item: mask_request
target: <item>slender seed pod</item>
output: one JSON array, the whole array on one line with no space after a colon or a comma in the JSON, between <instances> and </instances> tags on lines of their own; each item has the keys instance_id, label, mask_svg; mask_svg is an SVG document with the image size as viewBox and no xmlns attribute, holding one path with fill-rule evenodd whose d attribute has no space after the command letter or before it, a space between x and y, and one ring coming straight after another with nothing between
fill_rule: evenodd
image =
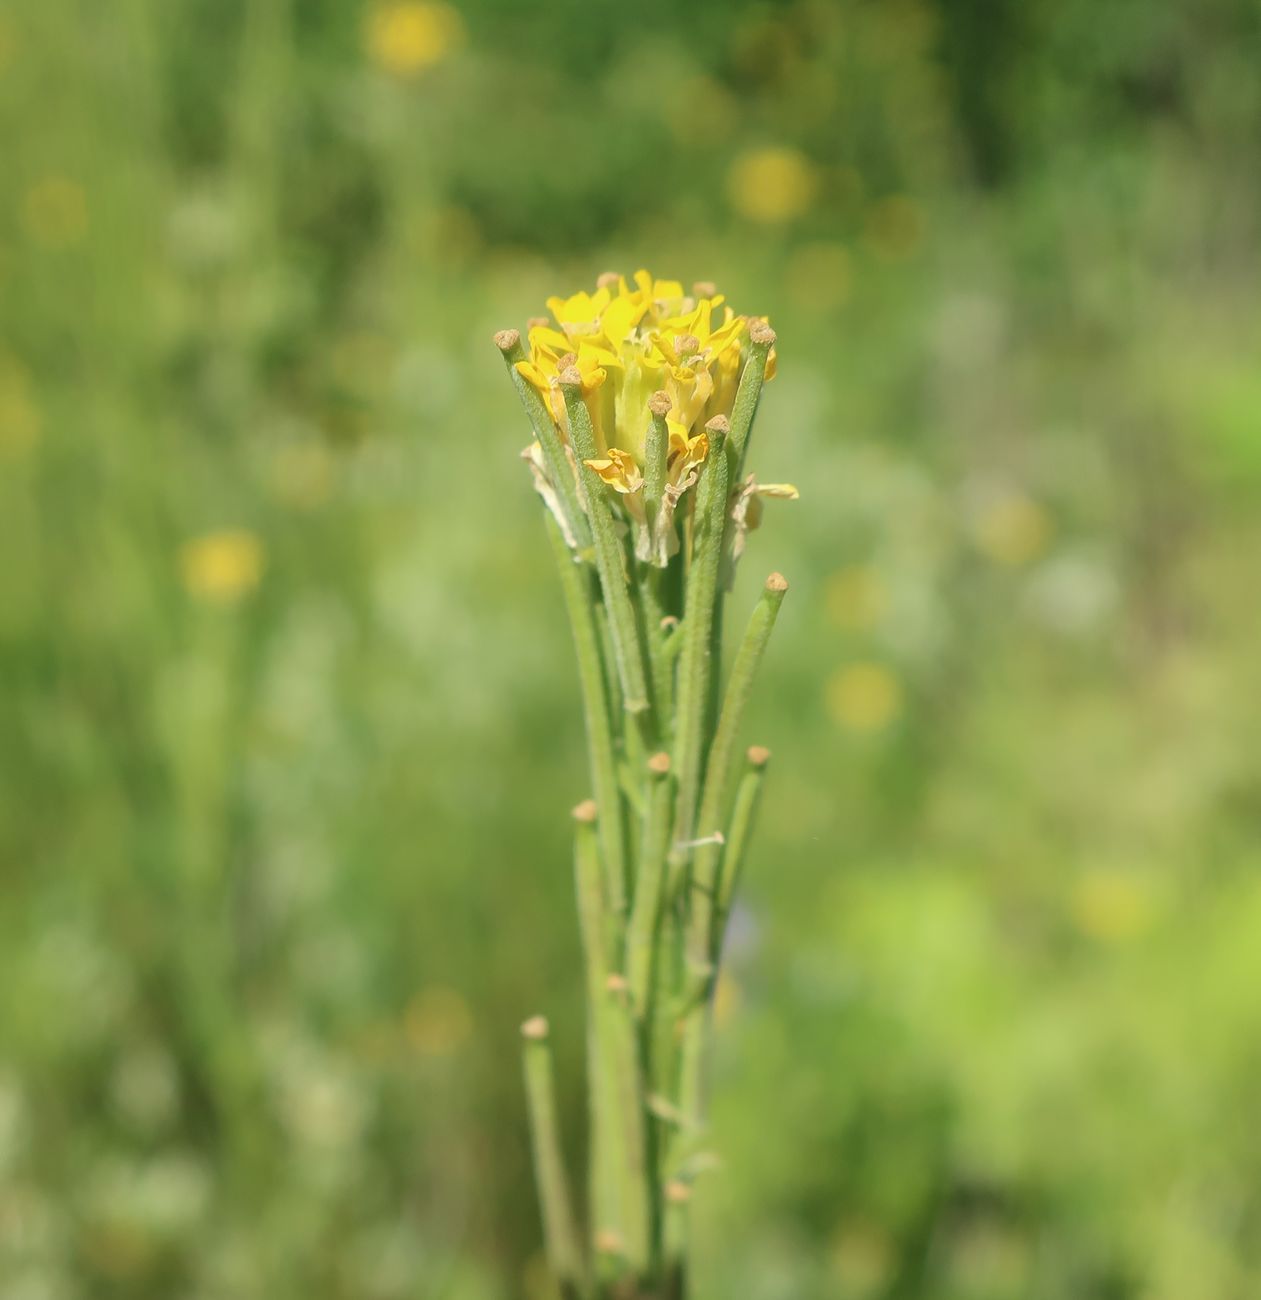
<instances>
[{"instance_id":1,"label":"slender seed pod","mask_svg":"<svg viewBox=\"0 0 1261 1300\"><path fill-rule=\"evenodd\" d=\"M522 1025L524 1071L536 1181L542 1217L547 1256L566 1300L576 1300L585 1290L585 1273L560 1142L548 1021L542 1016L533 1016Z\"/></svg>"},{"instance_id":2,"label":"slender seed pod","mask_svg":"<svg viewBox=\"0 0 1261 1300\"><path fill-rule=\"evenodd\" d=\"M572 365L561 373L561 383L569 419L570 434L576 453L584 463L580 480L591 526L597 566L608 614L626 712L636 713L647 710L649 705L642 655L626 572L625 550L617 534L601 479L585 463L598 457L594 431L582 392L581 375Z\"/></svg>"},{"instance_id":3,"label":"slender seed pod","mask_svg":"<svg viewBox=\"0 0 1261 1300\"><path fill-rule=\"evenodd\" d=\"M728 466L724 443L730 427L726 417L717 416L706 425L710 446L698 481L692 559L689 571L681 632L683 640L679 655L676 715L675 758L678 785L675 830L675 851L692 836L703 763L705 709L712 671L712 623L721 552L728 484Z\"/></svg>"}]
</instances>

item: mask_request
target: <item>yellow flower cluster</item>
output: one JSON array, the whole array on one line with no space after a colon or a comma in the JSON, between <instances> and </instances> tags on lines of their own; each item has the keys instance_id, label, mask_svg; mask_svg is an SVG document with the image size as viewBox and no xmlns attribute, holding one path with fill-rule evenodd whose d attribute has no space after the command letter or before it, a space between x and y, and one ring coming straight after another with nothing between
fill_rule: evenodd
<instances>
[{"instance_id":1,"label":"yellow flower cluster","mask_svg":"<svg viewBox=\"0 0 1261 1300\"><path fill-rule=\"evenodd\" d=\"M695 481L710 447L704 424L718 416L730 417L747 355L751 328L763 319L736 315L711 283L696 284L688 294L680 281L655 279L647 270L638 270L630 281L614 272L601 276L594 291L547 299L552 317L531 321L528 359L517 362L516 370L541 393L563 439L568 440L566 408L561 388L561 373L574 366L581 377L584 400L591 417L599 455L583 462L622 497L631 519L642 524L645 450L652 403L659 403L668 429L665 488L669 509ZM745 494L745 507L752 494L796 496L788 485L755 486ZM538 472L543 473L541 450L537 443L525 453ZM765 380L774 377L776 359L773 347L767 358Z\"/></svg>"}]
</instances>

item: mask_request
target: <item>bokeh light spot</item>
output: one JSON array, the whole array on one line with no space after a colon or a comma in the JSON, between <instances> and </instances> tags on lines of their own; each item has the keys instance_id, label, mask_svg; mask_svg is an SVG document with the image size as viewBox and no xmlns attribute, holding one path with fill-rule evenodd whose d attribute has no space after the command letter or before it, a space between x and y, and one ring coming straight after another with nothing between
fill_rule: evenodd
<instances>
[{"instance_id":1,"label":"bokeh light spot","mask_svg":"<svg viewBox=\"0 0 1261 1300\"><path fill-rule=\"evenodd\" d=\"M35 398L27 372L15 360L0 358L0 455L8 457L20 455L30 449L40 436L43 425L41 413Z\"/></svg>"},{"instance_id":2,"label":"bokeh light spot","mask_svg":"<svg viewBox=\"0 0 1261 1300\"><path fill-rule=\"evenodd\" d=\"M49 176L36 181L25 193L22 200L22 223L32 239L46 248L64 248L80 242L87 233L89 221L86 195L78 183L63 176Z\"/></svg>"},{"instance_id":3,"label":"bokeh light spot","mask_svg":"<svg viewBox=\"0 0 1261 1300\"><path fill-rule=\"evenodd\" d=\"M826 692L827 710L834 721L848 730L865 733L878 731L893 721L902 711L904 691L898 677L885 665L874 662L860 662L846 665L836 670L827 683Z\"/></svg>"},{"instance_id":4,"label":"bokeh light spot","mask_svg":"<svg viewBox=\"0 0 1261 1300\"><path fill-rule=\"evenodd\" d=\"M233 529L216 531L191 540L182 547L180 554L180 570L185 587L191 595L211 603L230 604L252 591L260 581L265 563L265 553L261 540L249 530Z\"/></svg>"},{"instance_id":5,"label":"bokeh light spot","mask_svg":"<svg viewBox=\"0 0 1261 1300\"><path fill-rule=\"evenodd\" d=\"M883 1294L895 1265L895 1251L887 1233L879 1224L855 1221L841 1224L832 1237L830 1255L831 1273L837 1285L839 1294L847 1300L861 1300Z\"/></svg>"},{"instance_id":6,"label":"bokeh light spot","mask_svg":"<svg viewBox=\"0 0 1261 1300\"><path fill-rule=\"evenodd\" d=\"M369 16L366 34L367 50L373 61L390 74L403 78L412 77L445 59L463 44L465 37L464 23L457 10L445 3L404 1L377 7Z\"/></svg>"},{"instance_id":7,"label":"bokeh light spot","mask_svg":"<svg viewBox=\"0 0 1261 1300\"><path fill-rule=\"evenodd\" d=\"M977 515L974 525L976 543L981 551L996 564L1013 568L1025 566L1045 552L1051 536L1051 523L1046 511L1040 504L1021 492L1011 492L998 497L986 504Z\"/></svg>"},{"instance_id":8,"label":"bokeh light spot","mask_svg":"<svg viewBox=\"0 0 1261 1300\"><path fill-rule=\"evenodd\" d=\"M812 164L799 150L783 147L771 147L746 152L735 159L728 173L727 184L729 198L735 211L750 220L766 224L784 223L798 217L809 208L817 188L816 174Z\"/></svg>"},{"instance_id":9,"label":"bokeh light spot","mask_svg":"<svg viewBox=\"0 0 1261 1300\"><path fill-rule=\"evenodd\" d=\"M730 972L724 969L720 971L714 995L714 1011L715 1023L720 1026L727 1024L737 1013L743 1000L740 984Z\"/></svg>"},{"instance_id":10,"label":"bokeh light spot","mask_svg":"<svg viewBox=\"0 0 1261 1300\"><path fill-rule=\"evenodd\" d=\"M1152 902L1142 883L1129 874L1114 870L1095 870L1075 881L1070 901L1070 909L1074 920L1080 930L1089 937L1104 943L1118 943L1136 937L1146 931L1152 919Z\"/></svg>"}]
</instances>

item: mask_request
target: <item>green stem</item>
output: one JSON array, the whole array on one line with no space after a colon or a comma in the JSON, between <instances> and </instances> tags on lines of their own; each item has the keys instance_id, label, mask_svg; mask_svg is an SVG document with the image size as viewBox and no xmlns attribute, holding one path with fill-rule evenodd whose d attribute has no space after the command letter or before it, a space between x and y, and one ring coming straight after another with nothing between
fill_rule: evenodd
<instances>
[{"instance_id":1,"label":"green stem","mask_svg":"<svg viewBox=\"0 0 1261 1300\"><path fill-rule=\"evenodd\" d=\"M610 722L611 712L602 663L597 625L598 612L587 579L588 570L576 563L556 521L547 511L543 518L555 556L575 647L585 717L589 768L598 806L606 811L599 821L600 847L610 908L618 918L624 916L626 904L626 863L620 815L620 798L615 746Z\"/></svg>"},{"instance_id":2,"label":"green stem","mask_svg":"<svg viewBox=\"0 0 1261 1300\"><path fill-rule=\"evenodd\" d=\"M579 551L589 550L592 542L590 526L580 504L573 466L550 410L540 393L517 369L517 363L527 359L518 330L510 329L495 334L495 342L504 357L511 377L543 452L553 483L559 496L566 523Z\"/></svg>"},{"instance_id":3,"label":"green stem","mask_svg":"<svg viewBox=\"0 0 1261 1300\"><path fill-rule=\"evenodd\" d=\"M673 657L669 654L667 629L663 624L664 612L660 597L662 572L651 565L637 564L640 605L643 614L644 638L648 648L649 665L652 676L654 702L664 741L673 713Z\"/></svg>"},{"instance_id":4,"label":"green stem","mask_svg":"<svg viewBox=\"0 0 1261 1300\"><path fill-rule=\"evenodd\" d=\"M674 852L676 870L686 862L685 845L693 833L705 742L704 725L712 663L712 624L726 511L728 466L724 445L729 426L725 417L717 416L706 425L710 444L696 490L692 555L687 577L676 690L676 721L674 757L678 785Z\"/></svg>"},{"instance_id":5,"label":"green stem","mask_svg":"<svg viewBox=\"0 0 1261 1300\"><path fill-rule=\"evenodd\" d=\"M731 431L728 453L732 485L739 483L760 395L764 382L769 353L776 339L774 331L762 321L753 321L749 327L750 348L733 404L731 419Z\"/></svg>"},{"instance_id":6,"label":"green stem","mask_svg":"<svg viewBox=\"0 0 1261 1300\"><path fill-rule=\"evenodd\" d=\"M598 456L593 428L576 368L570 366L561 377L572 445L581 462L580 481L591 527L597 567L609 619L625 711L632 713L647 711L649 703L634 609L627 580L625 549L617 533L603 481L584 463Z\"/></svg>"},{"instance_id":7,"label":"green stem","mask_svg":"<svg viewBox=\"0 0 1261 1300\"><path fill-rule=\"evenodd\" d=\"M718 956L711 945L722 843L712 842L700 846L693 863L688 900L687 958L684 979L689 986L680 1053L678 1099L683 1123L674 1147L682 1151L699 1138L705 1124L706 1062L712 1012L712 999ZM736 734L762 657L788 583L779 574L770 575L733 665L707 771L700 826L703 831L716 830L721 821ZM684 1206L667 1215L667 1233L676 1243L686 1232Z\"/></svg>"},{"instance_id":8,"label":"green stem","mask_svg":"<svg viewBox=\"0 0 1261 1300\"><path fill-rule=\"evenodd\" d=\"M713 960L716 965L720 956L727 923L743 870L744 861L759 807L770 750L760 746L752 746L746 751L745 768L738 786L724 849L713 934Z\"/></svg>"},{"instance_id":9,"label":"green stem","mask_svg":"<svg viewBox=\"0 0 1261 1300\"><path fill-rule=\"evenodd\" d=\"M666 753L658 753L648 760L648 785L634 898L627 934L627 976L632 1003L642 1024L649 1025L651 1017L650 1001L663 890L665 861L669 846L671 789L669 780L670 760Z\"/></svg>"},{"instance_id":10,"label":"green stem","mask_svg":"<svg viewBox=\"0 0 1261 1300\"><path fill-rule=\"evenodd\" d=\"M717 838L698 847L693 861L689 907L688 963L696 977L708 980L715 964L712 950L713 920L723 848L721 835L738 733L754 681L788 585L782 575L773 572L766 581L761 598L754 609L733 665L708 761L698 823L702 835ZM698 1108L685 1104L684 1112L700 1117Z\"/></svg>"},{"instance_id":11,"label":"green stem","mask_svg":"<svg viewBox=\"0 0 1261 1300\"><path fill-rule=\"evenodd\" d=\"M592 1185L593 1225L600 1275L611 1278L646 1269L649 1255L649 1199L645 1163L645 1142L642 1091L635 1031L625 996L625 980L610 971L607 929L594 823L599 815L595 804L588 800L573 809L575 824L575 875L585 962L588 1015L588 1069L592 1124Z\"/></svg>"},{"instance_id":12,"label":"green stem","mask_svg":"<svg viewBox=\"0 0 1261 1300\"><path fill-rule=\"evenodd\" d=\"M594 826L597 815L596 805L589 800L575 807L575 880L584 959L587 1013L587 1055L590 1159L589 1166L592 1228L597 1241L613 1239L620 1245L622 1171L620 1167L620 1144L615 1141L614 1130L616 1112L614 1064L609 1058L603 1014L608 968L605 941L605 918ZM607 1250L599 1254L598 1267L603 1274L615 1261Z\"/></svg>"},{"instance_id":13,"label":"green stem","mask_svg":"<svg viewBox=\"0 0 1261 1300\"><path fill-rule=\"evenodd\" d=\"M560 1143L548 1022L543 1016L536 1016L522 1024L524 1071L535 1172L548 1260L566 1300L574 1300L585 1293L583 1258L576 1227Z\"/></svg>"}]
</instances>

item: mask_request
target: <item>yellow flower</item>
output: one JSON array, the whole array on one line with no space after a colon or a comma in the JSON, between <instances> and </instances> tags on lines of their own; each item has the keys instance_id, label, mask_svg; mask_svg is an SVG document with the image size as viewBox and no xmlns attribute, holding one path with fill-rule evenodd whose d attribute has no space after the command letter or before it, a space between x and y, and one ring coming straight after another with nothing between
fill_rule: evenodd
<instances>
[{"instance_id":1,"label":"yellow flower","mask_svg":"<svg viewBox=\"0 0 1261 1300\"><path fill-rule=\"evenodd\" d=\"M828 683L826 698L829 713L837 723L849 730L866 733L881 730L896 718L903 705L903 689L897 677L885 665L872 662L849 664L837 670Z\"/></svg>"},{"instance_id":2,"label":"yellow flower","mask_svg":"<svg viewBox=\"0 0 1261 1300\"><path fill-rule=\"evenodd\" d=\"M457 10L439 0L398 0L378 6L369 16L366 33L366 45L373 60L387 72L400 77L412 77L443 60L463 43L465 36L463 20Z\"/></svg>"},{"instance_id":3,"label":"yellow flower","mask_svg":"<svg viewBox=\"0 0 1261 1300\"><path fill-rule=\"evenodd\" d=\"M598 474L600 478L621 494L628 495L638 492L643 487L643 479L633 458L627 453L614 448L610 450L607 458L588 459L584 463Z\"/></svg>"},{"instance_id":4,"label":"yellow flower","mask_svg":"<svg viewBox=\"0 0 1261 1300\"><path fill-rule=\"evenodd\" d=\"M49 176L38 181L28 189L23 198L22 211L23 222L30 236L38 243L50 248L68 247L80 241L88 230L88 211L84 190L75 181L59 176Z\"/></svg>"},{"instance_id":5,"label":"yellow flower","mask_svg":"<svg viewBox=\"0 0 1261 1300\"><path fill-rule=\"evenodd\" d=\"M562 443L569 442L568 420L559 375L571 365L578 371L598 453L585 461L615 493L624 516L635 526L636 556L662 566L677 548L673 514L684 494L693 487L710 448L704 425L718 415L730 417L744 367L751 352L750 328L765 318L738 316L711 284L695 284L689 292L680 281L659 279L642 268L629 279L614 272L601 276L594 290L548 298L550 317L533 319L528 334L528 359L516 361L516 369L545 399ZM665 393L668 436L665 482L652 529L648 529L643 492L650 397ZM538 490L565 527L541 449L533 445L525 454ZM748 493L743 498L733 487L732 510L741 534L750 526ZM786 484L753 489L758 495L796 495ZM765 380L774 378L776 359L773 345L767 355Z\"/></svg>"},{"instance_id":6,"label":"yellow flower","mask_svg":"<svg viewBox=\"0 0 1261 1300\"><path fill-rule=\"evenodd\" d=\"M815 168L798 150L782 147L771 147L748 152L736 158L729 171L727 181L728 196L735 210L744 217L763 224L781 224L802 215L813 201L817 187Z\"/></svg>"},{"instance_id":7,"label":"yellow flower","mask_svg":"<svg viewBox=\"0 0 1261 1300\"><path fill-rule=\"evenodd\" d=\"M974 532L977 545L994 563L1011 568L1021 567L1038 558L1045 550L1050 539L1051 527L1048 515L1041 505L1021 492L1013 490L986 503L974 522Z\"/></svg>"},{"instance_id":8,"label":"yellow flower","mask_svg":"<svg viewBox=\"0 0 1261 1300\"><path fill-rule=\"evenodd\" d=\"M34 397L27 372L16 362L0 357L0 454L16 455L26 451L37 441L42 431L42 416Z\"/></svg>"},{"instance_id":9,"label":"yellow flower","mask_svg":"<svg viewBox=\"0 0 1261 1300\"><path fill-rule=\"evenodd\" d=\"M1149 927L1152 917L1152 901L1142 881L1129 874L1113 870L1096 870L1082 877L1074 884L1070 905L1074 920L1083 933L1096 940L1111 943L1122 942L1139 935Z\"/></svg>"},{"instance_id":10,"label":"yellow flower","mask_svg":"<svg viewBox=\"0 0 1261 1300\"><path fill-rule=\"evenodd\" d=\"M254 589L261 579L265 561L264 549L259 538L247 530L234 529L212 532L191 540L180 551L180 567L185 588L194 596L211 603L230 604Z\"/></svg>"},{"instance_id":11,"label":"yellow flower","mask_svg":"<svg viewBox=\"0 0 1261 1300\"><path fill-rule=\"evenodd\" d=\"M600 450L607 455L615 447L642 462L648 420L647 399L662 388L671 396L670 420L689 438L706 419L730 412L746 352L749 318L736 315L708 285L696 287L703 292L686 293L681 282L657 279L642 269L629 281L618 275L603 276L595 291L547 299L555 322L534 322L529 332L530 358L516 367L548 400L554 417L564 433L564 408L559 391L559 371L572 362L580 370Z\"/></svg>"}]
</instances>

